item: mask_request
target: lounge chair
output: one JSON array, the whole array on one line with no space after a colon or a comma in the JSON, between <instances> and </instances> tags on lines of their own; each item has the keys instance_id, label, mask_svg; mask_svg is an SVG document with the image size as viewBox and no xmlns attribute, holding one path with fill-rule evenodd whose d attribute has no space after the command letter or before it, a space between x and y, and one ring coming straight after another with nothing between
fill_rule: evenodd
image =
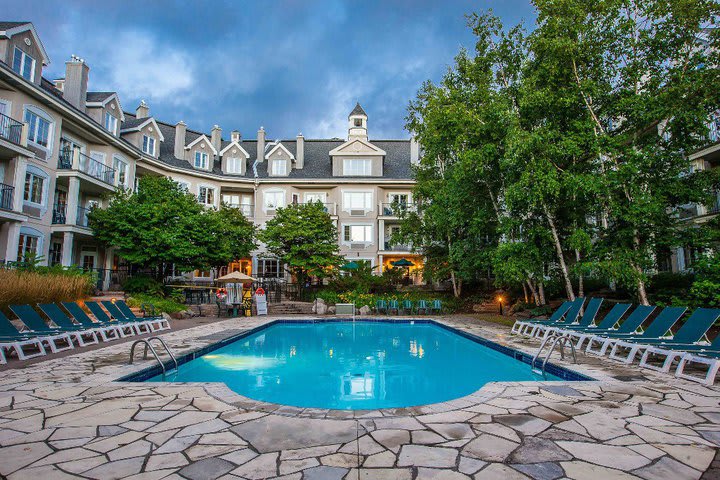
<instances>
[{"instance_id":1,"label":"lounge chair","mask_svg":"<svg viewBox=\"0 0 720 480\"><path fill-rule=\"evenodd\" d=\"M597 325L582 326L578 325L571 325L561 328L560 333L568 337L572 340L578 339L574 349L580 350L586 340L597 334L601 334L617 327L620 320L630 308L632 304L616 304Z\"/></svg>"},{"instance_id":2,"label":"lounge chair","mask_svg":"<svg viewBox=\"0 0 720 480\"><path fill-rule=\"evenodd\" d=\"M720 334L718 334L710 345L704 346L698 345L683 347L682 355L675 373L676 377L682 378L704 384L708 386L712 386L720 368ZM700 364L707 365L708 369L704 377L701 377L685 373L685 367L693 364Z\"/></svg>"},{"instance_id":3,"label":"lounge chair","mask_svg":"<svg viewBox=\"0 0 720 480\"><path fill-rule=\"evenodd\" d=\"M66 350L73 349L74 347L70 334L57 328L53 328L49 327L36 311L29 305L10 305L10 309L28 329L47 343L53 353L57 353ZM58 346L58 342L62 342L67 343L65 347Z\"/></svg>"},{"instance_id":4,"label":"lounge chair","mask_svg":"<svg viewBox=\"0 0 720 480\"><path fill-rule=\"evenodd\" d=\"M430 313L435 312L438 314L440 314L442 310L442 302L438 299L434 299L436 300L433 300L430 306Z\"/></svg>"},{"instance_id":5,"label":"lounge chair","mask_svg":"<svg viewBox=\"0 0 720 480\"><path fill-rule=\"evenodd\" d=\"M534 318L523 320L519 320L515 322L511 330L511 334L522 334L525 329L536 323L541 322L553 323L563 318L572 305L572 301L566 301L547 319L542 319Z\"/></svg>"},{"instance_id":6,"label":"lounge chair","mask_svg":"<svg viewBox=\"0 0 720 480\"><path fill-rule=\"evenodd\" d=\"M98 344L99 342L96 329L88 329L79 324L75 324L56 304L41 304L39 307L57 327L66 332L77 342L78 346L82 347L93 344Z\"/></svg>"},{"instance_id":7,"label":"lounge chair","mask_svg":"<svg viewBox=\"0 0 720 480\"><path fill-rule=\"evenodd\" d=\"M121 338L117 328L98 324L90 326L82 323L74 324L71 318L56 304L51 303L49 304L38 304L39 308L56 324L60 327L68 331L72 329L77 330L83 330L93 334L94 342L87 342L83 337L89 335L81 335L76 337L81 347L87 344L98 343L98 333L103 341L107 342Z\"/></svg>"},{"instance_id":8,"label":"lounge chair","mask_svg":"<svg viewBox=\"0 0 720 480\"><path fill-rule=\"evenodd\" d=\"M697 308L670 341L652 342L643 346L644 352L641 358L640 367L668 373L674 361L682 357L685 349L699 347L707 348L710 343L707 337L707 332L720 317L720 309ZM649 363L650 358L664 357L663 365L657 366ZM702 340L705 344L699 344Z\"/></svg>"},{"instance_id":9,"label":"lounge chair","mask_svg":"<svg viewBox=\"0 0 720 480\"><path fill-rule=\"evenodd\" d=\"M397 315L399 315L400 310L398 301L393 299L388 302L387 313L389 315L391 311L395 311Z\"/></svg>"},{"instance_id":10,"label":"lounge chair","mask_svg":"<svg viewBox=\"0 0 720 480\"><path fill-rule=\"evenodd\" d=\"M571 329L574 327L578 327L583 328L588 327L593 324L604 299L602 298L591 298L581 318L576 323L566 324L562 321L558 322L554 325L541 325L545 328L545 333L544 337L546 337L552 332L558 332L564 329ZM568 315L569 318L572 314L572 308Z\"/></svg>"},{"instance_id":11,"label":"lounge chair","mask_svg":"<svg viewBox=\"0 0 720 480\"><path fill-rule=\"evenodd\" d=\"M547 322L541 322L533 323L530 327L525 329L523 335L531 337L539 336L540 333L545 333L544 337L547 337L549 327L562 327L575 324L579 315L584 303L584 298L578 296L572 303L570 308L565 315L565 316L556 322L549 323Z\"/></svg>"},{"instance_id":12,"label":"lounge chair","mask_svg":"<svg viewBox=\"0 0 720 480\"><path fill-rule=\"evenodd\" d=\"M591 354L602 356L606 353L607 349L612 343L607 342L610 336L615 335L623 336L642 333L642 325L657 307L651 306L638 305L635 309L618 328L611 328L602 332L596 332L589 338L585 352ZM592 348L597 345L597 349Z\"/></svg>"},{"instance_id":13,"label":"lounge chair","mask_svg":"<svg viewBox=\"0 0 720 480\"><path fill-rule=\"evenodd\" d=\"M420 314L421 309L426 315L429 314L429 306L427 301L425 300L419 300L416 307L416 314Z\"/></svg>"},{"instance_id":14,"label":"lounge chair","mask_svg":"<svg viewBox=\"0 0 720 480\"><path fill-rule=\"evenodd\" d=\"M159 316L137 317L127 304L122 300L117 300L114 304L122 314L124 314L126 319L138 322L149 322L153 327L153 331L163 330L167 330L171 329L169 321L163 317ZM102 305L106 305L104 301Z\"/></svg>"},{"instance_id":15,"label":"lounge chair","mask_svg":"<svg viewBox=\"0 0 720 480\"><path fill-rule=\"evenodd\" d=\"M665 307L650 324L645 331L640 334L634 333L629 334L613 333L607 334L607 338L603 341L603 354L612 346L610 358L615 359L621 359L617 354L616 344L619 342L625 342L629 341L641 344L645 341L651 341L655 339L667 338L676 322L680 319L687 309L686 307Z\"/></svg>"},{"instance_id":16,"label":"lounge chair","mask_svg":"<svg viewBox=\"0 0 720 480\"><path fill-rule=\"evenodd\" d=\"M375 309L377 314L379 314L383 311L386 315L388 313L388 309L387 302L384 300L377 300L376 303Z\"/></svg>"},{"instance_id":17,"label":"lounge chair","mask_svg":"<svg viewBox=\"0 0 720 480\"><path fill-rule=\"evenodd\" d=\"M95 328L114 329L121 338L129 336L135 335L135 330L132 325L126 324L120 324L117 322L109 321L105 322L97 321L93 321L87 313L75 302L62 302L61 305L68 311L75 321L87 328Z\"/></svg>"},{"instance_id":18,"label":"lounge chair","mask_svg":"<svg viewBox=\"0 0 720 480\"><path fill-rule=\"evenodd\" d=\"M118 326L129 327L135 333L139 335L151 332L150 327L148 324L125 320L124 316L120 315L119 317L111 314L115 320L115 322ZM99 303L92 301L88 301L84 303L96 319L102 323L106 323L107 324L111 322L111 318L101 307Z\"/></svg>"},{"instance_id":19,"label":"lounge chair","mask_svg":"<svg viewBox=\"0 0 720 480\"><path fill-rule=\"evenodd\" d=\"M410 300L404 300L401 304L401 309L407 316L408 312L412 315L412 314L414 310L413 302Z\"/></svg>"},{"instance_id":20,"label":"lounge chair","mask_svg":"<svg viewBox=\"0 0 720 480\"><path fill-rule=\"evenodd\" d=\"M19 332L9 319L0 311L0 364L6 364L5 350L9 353L14 349L20 361L40 356L45 355L46 351L43 345L43 337L39 337L35 335L24 332ZM27 353L24 348L32 345L38 349L38 353Z\"/></svg>"}]
</instances>

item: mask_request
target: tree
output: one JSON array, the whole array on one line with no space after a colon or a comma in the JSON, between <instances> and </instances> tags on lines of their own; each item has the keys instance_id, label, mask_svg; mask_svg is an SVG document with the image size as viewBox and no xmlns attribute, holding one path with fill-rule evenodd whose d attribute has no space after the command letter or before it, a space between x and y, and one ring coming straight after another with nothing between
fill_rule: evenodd
<instances>
[{"instance_id":1,"label":"tree","mask_svg":"<svg viewBox=\"0 0 720 480\"><path fill-rule=\"evenodd\" d=\"M196 198L169 178L145 176L141 179L136 192L128 190L115 192L111 197L107 208L95 208L89 215L89 224L98 240L116 249L117 254L135 266L155 269L157 277L161 278L168 274L173 266L180 271L214 267L228 263L248 254L255 246L254 239L255 227L240 214L224 207L219 211L208 209L198 203Z\"/></svg>"},{"instance_id":2,"label":"tree","mask_svg":"<svg viewBox=\"0 0 720 480\"><path fill-rule=\"evenodd\" d=\"M338 237L337 228L320 202L314 202L302 205L290 205L284 208L279 208L273 218L267 222L265 228L259 234L260 241L264 242L269 252L277 256L295 278L300 288L304 286L308 277L313 276L321 278L329 276L335 268L341 265L343 258L339 256Z\"/></svg>"}]
</instances>

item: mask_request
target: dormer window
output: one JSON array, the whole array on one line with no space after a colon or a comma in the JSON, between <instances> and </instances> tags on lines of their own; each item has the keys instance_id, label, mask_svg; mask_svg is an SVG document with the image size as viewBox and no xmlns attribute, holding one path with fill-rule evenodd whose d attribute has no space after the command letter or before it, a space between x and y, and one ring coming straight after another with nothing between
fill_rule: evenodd
<instances>
[{"instance_id":1,"label":"dormer window","mask_svg":"<svg viewBox=\"0 0 720 480\"><path fill-rule=\"evenodd\" d=\"M202 169L208 169L209 157L207 153L198 151L195 153L194 164L195 168Z\"/></svg>"},{"instance_id":2,"label":"dormer window","mask_svg":"<svg viewBox=\"0 0 720 480\"><path fill-rule=\"evenodd\" d=\"M343 176L372 176L372 159L343 159Z\"/></svg>"},{"instance_id":3,"label":"dormer window","mask_svg":"<svg viewBox=\"0 0 720 480\"><path fill-rule=\"evenodd\" d=\"M242 174L242 163L244 159L233 157L227 159L226 165L226 169L228 174Z\"/></svg>"},{"instance_id":4,"label":"dormer window","mask_svg":"<svg viewBox=\"0 0 720 480\"><path fill-rule=\"evenodd\" d=\"M155 138L147 135L143 135L142 151L148 155L155 156Z\"/></svg>"},{"instance_id":5,"label":"dormer window","mask_svg":"<svg viewBox=\"0 0 720 480\"><path fill-rule=\"evenodd\" d=\"M117 128L118 122L117 118L110 113L111 112L106 112L105 115L105 128L114 135L118 134L117 133Z\"/></svg>"},{"instance_id":6,"label":"dormer window","mask_svg":"<svg viewBox=\"0 0 720 480\"><path fill-rule=\"evenodd\" d=\"M34 81L35 65L35 59L20 49L16 47L14 51L13 66L13 70L20 75L30 81Z\"/></svg>"},{"instance_id":7,"label":"dormer window","mask_svg":"<svg viewBox=\"0 0 720 480\"><path fill-rule=\"evenodd\" d=\"M287 159L273 159L272 162L272 167L271 174L278 176L283 176L287 174Z\"/></svg>"}]
</instances>

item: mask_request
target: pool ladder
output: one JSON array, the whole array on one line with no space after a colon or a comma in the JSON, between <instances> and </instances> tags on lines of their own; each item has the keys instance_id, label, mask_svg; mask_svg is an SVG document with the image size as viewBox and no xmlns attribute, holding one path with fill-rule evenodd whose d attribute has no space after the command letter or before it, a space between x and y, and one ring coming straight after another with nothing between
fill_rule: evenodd
<instances>
[{"instance_id":1,"label":"pool ladder","mask_svg":"<svg viewBox=\"0 0 720 480\"><path fill-rule=\"evenodd\" d=\"M560 345L561 360L565 358L564 350L566 345L569 344L571 349L573 363L577 363L575 346L569 336L561 335L556 331L551 331L543 340L539 348L531 362L531 368L532 372L541 375L546 379L546 366L552 353L557 345ZM536 363L545 347L551 341L549 349L542 362L540 370L536 367Z\"/></svg>"},{"instance_id":2,"label":"pool ladder","mask_svg":"<svg viewBox=\"0 0 720 480\"><path fill-rule=\"evenodd\" d=\"M135 347L139 344L144 344L144 352L143 359L148 359L148 350L151 352L162 368L163 375L167 374L165 363L160 358L156 350L150 341L156 340L158 341L170 357L175 366L175 370L177 371L178 367L177 359L163 339L158 336L153 336L146 339L141 339L137 340L132 344L130 352L130 359L129 363L132 364L134 360Z\"/></svg>"}]
</instances>

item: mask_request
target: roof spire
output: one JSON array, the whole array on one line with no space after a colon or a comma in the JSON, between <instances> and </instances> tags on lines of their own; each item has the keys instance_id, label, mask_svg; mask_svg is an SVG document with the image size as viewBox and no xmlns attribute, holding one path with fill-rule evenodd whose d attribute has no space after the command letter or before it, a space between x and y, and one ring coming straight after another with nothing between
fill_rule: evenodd
<instances>
[{"instance_id":1,"label":"roof spire","mask_svg":"<svg viewBox=\"0 0 720 480\"><path fill-rule=\"evenodd\" d=\"M351 112L349 116L363 115L363 116L367 117L367 114L359 103L360 102L356 102L356 106L354 108Z\"/></svg>"}]
</instances>

